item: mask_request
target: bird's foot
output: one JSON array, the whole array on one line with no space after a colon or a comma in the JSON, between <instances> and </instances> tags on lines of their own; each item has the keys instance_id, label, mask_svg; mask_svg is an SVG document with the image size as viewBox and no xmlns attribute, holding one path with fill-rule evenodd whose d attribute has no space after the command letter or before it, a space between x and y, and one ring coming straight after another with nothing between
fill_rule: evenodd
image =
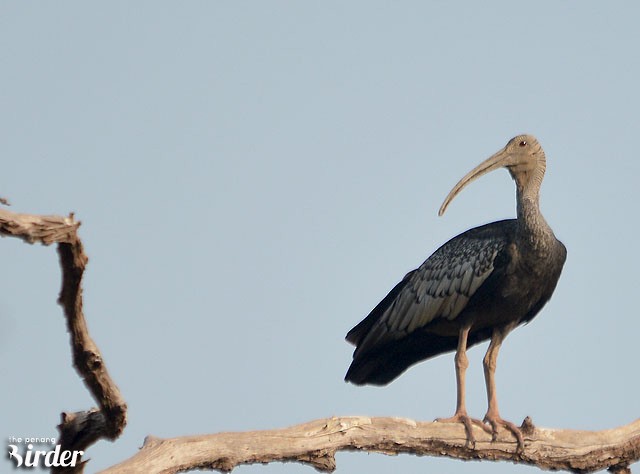
<instances>
[{"instance_id":1,"label":"bird's foot","mask_svg":"<svg viewBox=\"0 0 640 474\"><path fill-rule=\"evenodd\" d=\"M439 423L463 423L467 437L467 447L474 450L476 441L473 432L473 425L478 426L489 433L491 432L487 425L480 420L469 417L465 412L456 412L453 417L445 418L437 418L435 421Z\"/></svg>"},{"instance_id":2,"label":"bird's foot","mask_svg":"<svg viewBox=\"0 0 640 474\"><path fill-rule=\"evenodd\" d=\"M497 414L490 413L488 412L483 421L491 426L492 441L496 441L498 432L498 428L503 427L512 433L515 437L517 441L517 453L524 453L524 441L521 429L511 422L504 420Z\"/></svg>"}]
</instances>

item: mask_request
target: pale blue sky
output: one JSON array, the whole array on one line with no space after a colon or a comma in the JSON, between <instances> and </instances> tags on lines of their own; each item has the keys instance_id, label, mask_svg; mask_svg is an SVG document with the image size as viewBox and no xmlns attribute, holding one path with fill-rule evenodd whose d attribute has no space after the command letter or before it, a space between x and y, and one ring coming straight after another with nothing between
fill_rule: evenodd
<instances>
[{"instance_id":1,"label":"pale blue sky","mask_svg":"<svg viewBox=\"0 0 640 474\"><path fill-rule=\"evenodd\" d=\"M275 428L333 415L387 415L429 420L454 413L455 383L452 354L421 364L384 389L355 387L342 382L353 350L342 338L400 279L449 238L468 228L514 215L514 185L505 171L490 174L464 190L441 219L436 216L440 203L459 178L521 131L538 136L549 162L541 199L543 214L568 249L568 259L554 298L530 325L518 329L506 339L498 364L498 392L502 416L518 423L529 414L539 426L598 430L624 424L638 418L638 317L636 305L639 266L637 206L640 58L637 2L235 2L3 2L0 8L0 148L3 163L0 195L10 199L16 212L76 214L90 262L85 279L85 307L90 329L129 406L129 425L117 443L100 442L89 451L91 473L133 455L147 434L163 437L222 431ZM1 243L0 352L0 436L55 436L60 411L84 410L94 405L71 365L67 332L56 300L60 277L55 250L4 238ZM525 466L360 454L338 454L338 472L534 472ZM486 406L481 361L486 344L469 351L468 406L473 416L483 416ZM291 464L239 468L237 472L313 472L309 468Z\"/></svg>"}]
</instances>

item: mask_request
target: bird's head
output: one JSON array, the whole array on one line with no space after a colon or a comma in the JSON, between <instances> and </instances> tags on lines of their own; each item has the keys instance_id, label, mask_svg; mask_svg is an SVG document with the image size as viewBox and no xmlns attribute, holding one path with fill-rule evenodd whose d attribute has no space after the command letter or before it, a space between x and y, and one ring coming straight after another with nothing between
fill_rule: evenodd
<instances>
[{"instance_id":1,"label":"bird's head","mask_svg":"<svg viewBox=\"0 0 640 474\"><path fill-rule=\"evenodd\" d=\"M445 199L439 210L439 216L443 215L450 202L467 184L485 174L499 168L506 168L516 182L519 190L523 191L529 188L538 190L546 168L545 153L536 138L532 135L522 134L511 139L503 148L469 172L456 184Z\"/></svg>"}]
</instances>

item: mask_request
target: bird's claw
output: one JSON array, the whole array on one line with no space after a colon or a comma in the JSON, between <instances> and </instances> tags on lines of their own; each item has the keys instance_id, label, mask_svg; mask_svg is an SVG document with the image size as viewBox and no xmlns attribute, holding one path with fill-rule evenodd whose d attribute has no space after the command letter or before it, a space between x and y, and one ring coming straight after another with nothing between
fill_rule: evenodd
<instances>
[{"instance_id":1,"label":"bird's claw","mask_svg":"<svg viewBox=\"0 0 640 474\"><path fill-rule=\"evenodd\" d=\"M475 445L476 441L475 437L473 433L473 425L479 426L484 430L490 433L489 428L481 420L472 418L465 413L457 413L453 416L448 418L437 418L435 421L439 423L462 423L465 428L465 430L467 437L466 447L470 449L475 449Z\"/></svg>"},{"instance_id":2,"label":"bird's claw","mask_svg":"<svg viewBox=\"0 0 640 474\"><path fill-rule=\"evenodd\" d=\"M491 427L490 433L492 434L492 442L497 440L498 430L501 426L512 433L515 437L517 441L517 452L521 454L524 452L524 442L523 435L521 429L511 422L504 420L500 416L487 414L484 419L484 423L488 423Z\"/></svg>"}]
</instances>

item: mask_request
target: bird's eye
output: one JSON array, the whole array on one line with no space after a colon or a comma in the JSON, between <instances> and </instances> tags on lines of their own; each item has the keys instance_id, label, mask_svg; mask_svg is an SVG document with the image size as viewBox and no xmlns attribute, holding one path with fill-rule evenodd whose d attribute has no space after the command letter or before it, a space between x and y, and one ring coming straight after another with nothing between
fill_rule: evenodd
<instances>
[{"instance_id":1,"label":"bird's eye","mask_svg":"<svg viewBox=\"0 0 640 474\"><path fill-rule=\"evenodd\" d=\"M524 140L523 140L519 142L519 146L521 147L525 147L527 144L528 143Z\"/></svg>"}]
</instances>

